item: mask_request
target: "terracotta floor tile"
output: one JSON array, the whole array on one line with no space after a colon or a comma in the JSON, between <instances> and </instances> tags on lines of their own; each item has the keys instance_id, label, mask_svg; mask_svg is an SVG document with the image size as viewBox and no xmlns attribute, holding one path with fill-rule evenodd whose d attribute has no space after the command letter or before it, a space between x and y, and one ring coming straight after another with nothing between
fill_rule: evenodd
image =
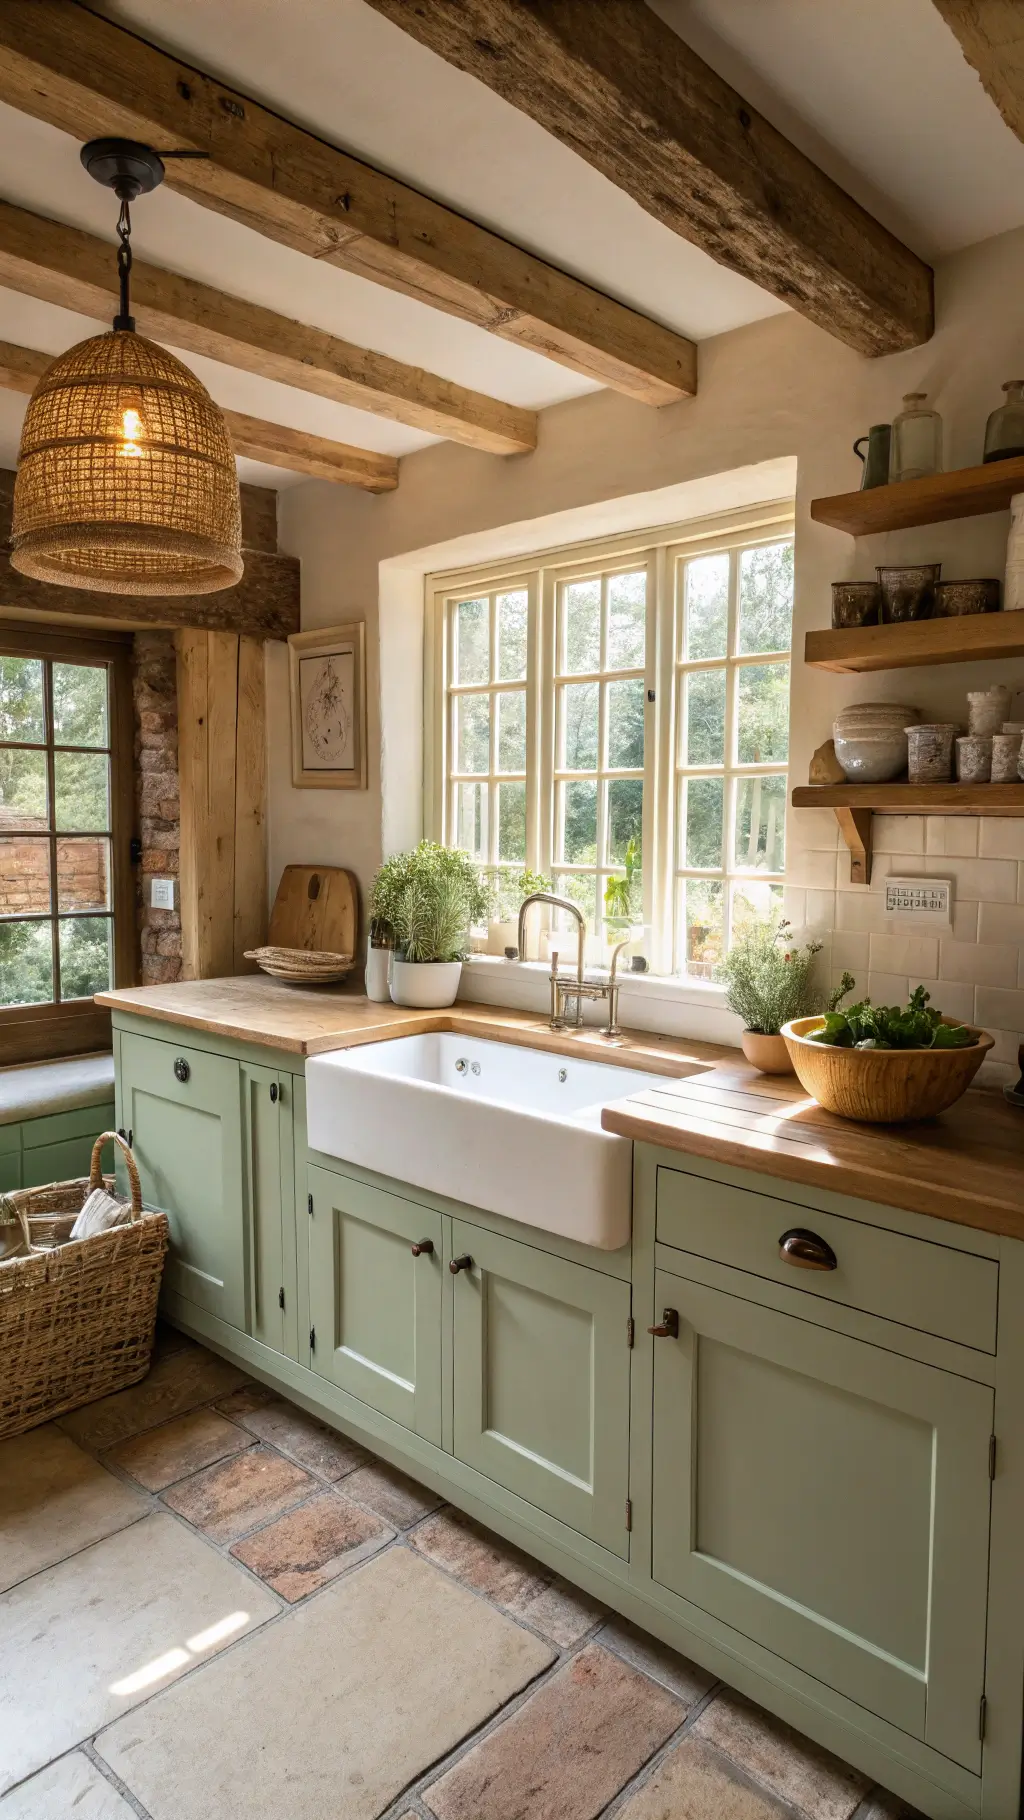
<instances>
[{"instance_id":1,"label":"terracotta floor tile","mask_svg":"<svg viewBox=\"0 0 1024 1820\"><path fill-rule=\"evenodd\" d=\"M403 1547L392 1547L284 1617L101 1733L95 1748L155 1820L336 1820L377 1820L410 1785L527 1686L552 1660L550 1648Z\"/></svg>"},{"instance_id":2,"label":"terracotta floor tile","mask_svg":"<svg viewBox=\"0 0 1024 1820\"><path fill-rule=\"evenodd\" d=\"M263 1406L239 1414L238 1418L247 1429L295 1460L322 1479L333 1483L364 1463L370 1458L365 1449L284 1399L274 1399Z\"/></svg>"},{"instance_id":3,"label":"terracotta floor tile","mask_svg":"<svg viewBox=\"0 0 1024 1820\"><path fill-rule=\"evenodd\" d=\"M735 1693L722 1693L698 1717L693 1731L710 1739L757 1782L788 1803L809 1820L849 1820L870 1788L870 1780Z\"/></svg>"},{"instance_id":4,"label":"terracotta floor tile","mask_svg":"<svg viewBox=\"0 0 1024 1820\"><path fill-rule=\"evenodd\" d=\"M925 1820L925 1816L905 1803L900 1798L885 1791L880 1788L876 1788L858 1815L858 1820ZM0 1820L2 1820L2 1810L0 1810Z\"/></svg>"},{"instance_id":5,"label":"terracotta floor tile","mask_svg":"<svg viewBox=\"0 0 1024 1820\"><path fill-rule=\"evenodd\" d=\"M254 1445L253 1437L212 1410L201 1408L119 1443L104 1456L105 1460L117 1465L148 1490L156 1492L210 1464Z\"/></svg>"},{"instance_id":6,"label":"terracotta floor tile","mask_svg":"<svg viewBox=\"0 0 1024 1820\"><path fill-rule=\"evenodd\" d=\"M605 1608L590 1600L583 1592L556 1578L535 1597L512 1609L526 1622L559 1647L566 1648L577 1642L596 1626L607 1614Z\"/></svg>"},{"instance_id":7,"label":"terracotta floor tile","mask_svg":"<svg viewBox=\"0 0 1024 1820\"><path fill-rule=\"evenodd\" d=\"M714 1684L714 1678L700 1667L621 1617L614 1617L598 1634L597 1641L677 1695L689 1709L708 1693Z\"/></svg>"},{"instance_id":8,"label":"terracotta floor tile","mask_svg":"<svg viewBox=\"0 0 1024 1820\"><path fill-rule=\"evenodd\" d=\"M225 1397L217 1400L215 1407L217 1411L231 1419L238 1421L247 1414L264 1406L269 1402L277 1400L277 1393L269 1387L253 1380Z\"/></svg>"},{"instance_id":9,"label":"terracotta floor tile","mask_svg":"<svg viewBox=\"0 0 1024 1820\"><path fill-rule=\"evenodd\" d=\"M0 1592L139 1519L149 1507L147 1501L94 1461L54 1425L45 1424L25 1434L0 1441Z\"/></svg>"},{"instance_id":10,"label":"terracotta floor tile","mask_svg":"<svg viewBox=\"0 0 1024 1820\"><path fill-rule=\"evenodd\" d=\"M230 1552L291 1603L297 1602L387 1543L395 1535L393 1530L334 1490L328 1490L232 1547Z\"/></svg>"},{"instance_id":11,"label":"terracotta floor tile","mask_svg":"<svg viewBox=\"0 0 1024 1820\"><path fill-rule=\"evenodd\" d=\"M442 1820L593 1820L682 1722L685 1710L673 1696L604 1650L592 1644L570 1660L520 1708L425 1792L425 1803Z\"/></svg>"},{"instance_id":12,"label":"terracotta floor tile","mask_svg":"<svg viewBox=\"0 0 1024 1820\"><path fill-rule=\"evenodd\" d=\"M299 1503L311 1491L318 1488L318 1482L292 1462L259 1445L248 1452L205 1469L163 1494L166 1504L216 1541L232 1541Z\"/></svg>"},{"instance_id":13,"label":"terracotta floor tile","mask_svg":"<svg viewBox=\"0 0 1024 1820\"><path fill-rule=\"evenodd\" d=\"M439 1508L444 1502L443 1498L381 1461L374 1461L357 1470L348 1477L345 1487L346 1494L375 1512L395 1528L404 1529Z\"/></svg>"},{"instance_id":14,"label":"terracotta floor tile","mask_svg":"<svg viewBox=\"0 0 1024 1820\"><path fill-rule=\"evenodd\" d=\"M616 1820L787 1820L788 1812L773 1797L752 1787L721 1753L692 1733L665 1759L648 1782L620 1809Z\"/></svg>"},{"instance_id":15,"label":"terracotta floor tile","mask_svg":"<svg viewBox=\"0 0 1024 1820\"><path fill-rule=\"evenodd\" d=\"M187 1335L178 1330L161 1318L157 1318L152 1355L154 1361L177 1352L195 1347L197 1343Z\"/></svg>"},{"instance_id":16,"label":"terracotta floor tile","mask_svg":"<svg viewBox=\"0 0 1024 1820\"><path fill-rule=\"evenodd\" d=\"M596 1625L605 1614L604 1608L589 1600L586 1595L550 1574L542 1565L475 1524L454 1509L445 1509L415 1530L409 1540L419 1552L536 1629L561 1647L569 1647ZM353 1495L359 1496L353 1481Z\"/></svg>"},{"instance_id":17,"label":"terracotta floor tile","mask_svg":"<svg viewBox=\"0 0 1024 1820\"><path fill-rule=\"evenodd\" d=\"M136 1385L62 1417L58 1425L82 1445L101 1453L121 1441L231 1391L247 1380L245 1372L196 1345L157 1360L146 1378Z\"/></svg>"}]
</instances>

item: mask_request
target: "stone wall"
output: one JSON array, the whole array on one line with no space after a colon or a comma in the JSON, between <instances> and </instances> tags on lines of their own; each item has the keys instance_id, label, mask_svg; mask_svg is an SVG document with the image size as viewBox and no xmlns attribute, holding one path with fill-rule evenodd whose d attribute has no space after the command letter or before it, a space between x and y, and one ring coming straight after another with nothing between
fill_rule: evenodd
<instances>
[{"instance_id":1,"label":"stone wall","mask_svg":"<svg viewBox=\"0 0 1024 1820\"><path fill-rule=\"evenodd\" d=\"M141 958L141 983L145 985L171 982L181 978L181 912L153 909L149 902L151 877L178 877L180 829L178 765L178 722L174 633L157 629L135 634L133 662L136 773L135 778L137 823L141 844L141 862L137 870L137 895Z\"/></svg>"}]
</instances>

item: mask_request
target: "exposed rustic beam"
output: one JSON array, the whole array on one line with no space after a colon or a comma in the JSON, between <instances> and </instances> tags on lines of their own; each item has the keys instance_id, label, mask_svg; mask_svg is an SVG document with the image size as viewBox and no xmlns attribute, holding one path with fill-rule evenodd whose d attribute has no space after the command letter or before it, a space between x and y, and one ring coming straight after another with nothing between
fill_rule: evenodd
<instances>
[{"instance_id":1,"label":"exposed rustic beam","mask_svg":"<svg viewBox=\"0 0 1024 1820\"><path fill-rule=\"evenodd\" d=\"M660 221L728 267L755 282L854 348L872 356L917 346L933 333L932 271L842 190L707 65L641 0L422 0L368 0L377 10L455 66L471 74L542 125Z\"/></svg>"},{"instance_id":2,"label":"exposed rustic beam","mask_svg":"<svg viewBox=\"0 0 1024 1820\"><path fill-rule=\"evenodd\" d=\"M135 259L132 268L132 307L139 330L188 351L492 453L507 454L532 449L536 442L536 414L483 395L380 353L372 352L206 285ZM108 317L116 307L117 275L111 243L82 231L0 201L0 284L93 317Z\"/></svg>"},{"instance_id":3,"label":"exposed rustic beam","mask_svg":"<svg viewBox=\"0 0 1024 1820\"><path fill-rule=\"evenodd\" d=\"M398 463L396 459L221 408L237 454L303 474L355 486L376 494L392 490L398 485ZM54 356L0 340L0 388L30 394Z\"/></svg>"},{"instance_id":4,"label":"exposed rustic beam","mask_svg":"<svg viewBox=\"0 0 1024 1820\"><path fill-rule=\"evenodd\" d=\"M956 37L966 59L979 76L986 91L1018 138L1024 139L1024 11L1017 0L934 0L937 9Z\"/></svg>"},{"instance_id":5,"label":"exposed rustic beam","mask_svg":"<svg viewBox=\"0 0 1024 1820\"><path fill-rule=\"evenodd\" d=\"M167 168L168 185L282 243L442 309L650 404L664 404L696 391L696 352L693 343L317 137L71 0L33 0L32 6L0 5L0 99L81 138L121 133L166 147L201 149L210 161L172 163Z\"/></svg>"}]
</instances>

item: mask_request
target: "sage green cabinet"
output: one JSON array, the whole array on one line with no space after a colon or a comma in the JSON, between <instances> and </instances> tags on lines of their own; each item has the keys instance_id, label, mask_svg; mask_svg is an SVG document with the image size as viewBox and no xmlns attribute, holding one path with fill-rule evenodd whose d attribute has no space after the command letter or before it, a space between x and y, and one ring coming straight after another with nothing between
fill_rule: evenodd
<instances>
[{"instance_id":1,"label":"sage green cabinet","mask_svg":"<svg viewBox=\"0 0 1024 1820\"><path fill-rule=\"evenodd\" d=\"M374 1409L437 1446L441 1445L442 1214L422 1205L347 1176L312 1166L307 1171L312 1210L308 1222L310 1311L313 1339L311 1362L313 1370Z\"/></svg>"},{"instance_id":2,"label":"sage green cabinet","mask_svg":"<svg viewBox=\"0 0 1024 1820\"><path fill-rule=\"evenodd\" d=\"M164 1286L190 1303L238 1329L246 1329L248 1312L242 1110L238 1061L202 1050L124 1032L120 1033L119 1123L130 1131L146 1204L169 1214L170 1248L164 1275Z\"/></svg>"},{"instance_id":3,"label":"sage green cabinet","mask_svg":"<svg viewBox=\"0 0 1024 1820\"><path fill-rule=\"evenodd\" d=\"M291 1078L272 1068L244 1063L240 1070L243 1117L243 1159L245 1196L248 1308L247 1330L257 1339L277 1352L297 1357L295 1307L295 1236L294 1197L289 1191L292 1163Z\"/></svg>"},{"instance_id":4,"label":"sage green cabinet","mask_svg":"<svg viewBox=\"0 0 1024 1820\"><path fill-rule=\"evenodd\" d=\"M656 1309L676 1311L679 1331L654 1343L652 1578L971 1772L981 1768L979 1713L984 1684L993 1393L989 1387L820 1325L820 1302L805 1320L758 1303L755 1280L735 1271L736 1294L660 1269L655 1278Z\"/></svg>"},{"instance_id":5,"label":"sage green cabinet","mask_svg":"<svg viewBox=\"0 0 1024 1820\"><path fill-rule=\"evenodd\" d=\"M456 1274L454 1285L454 1453L457 1458L619 1556L628 1556L628 1428L630 1283L456 1219L452 1224L452 1260L470 1259Z\"/></svg>"}]
</instances>

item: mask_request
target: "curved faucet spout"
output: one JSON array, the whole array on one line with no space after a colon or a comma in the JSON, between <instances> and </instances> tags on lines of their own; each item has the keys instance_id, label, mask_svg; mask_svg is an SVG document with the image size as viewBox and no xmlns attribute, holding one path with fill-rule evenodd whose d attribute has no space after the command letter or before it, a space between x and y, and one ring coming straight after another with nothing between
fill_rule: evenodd
<instances>
[{"instance_id":1,"label":"curved faucet spout","mask_svg":"<svg viewBox=\"0 0 1024 1820\"><path fill-rule=\"evenodd\" d=\"M524 956L527 913L531 905L539 903L565 910L577 920L578 929L577 980L582 987L584 981L586 934L586 921L578 906L570 899L545 891L531 893L523 902L520 908L518 923L518 948L520 959Z\"/></svg>"}]
</instances>

